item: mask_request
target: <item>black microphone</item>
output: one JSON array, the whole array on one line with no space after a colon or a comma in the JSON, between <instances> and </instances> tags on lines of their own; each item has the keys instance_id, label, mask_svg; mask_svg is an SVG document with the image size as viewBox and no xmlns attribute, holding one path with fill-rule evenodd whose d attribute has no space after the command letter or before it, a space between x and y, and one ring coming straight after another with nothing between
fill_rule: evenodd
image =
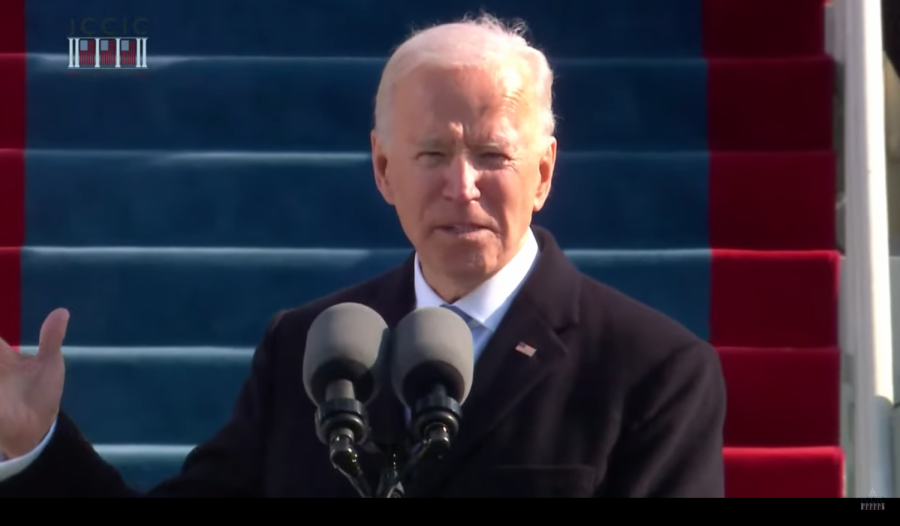
<instances>
[{"instance_id":1,"label":"black microphone","mask_svg":"<svg viewBox=\"0 0 900 526\"><path fill-rule=\"evenodd\" d=\"M436 307L415 310L404 318L393 331L391 354L391 373L395 395L411 410L410 433L417 446L410 461L415 464L427 457L441 456L447 452L459 430L462 414L461 407L469 393L474 372L474 356L472 333L462 318L448 309Z\"/></svg>"},{"instance_id":2,"label":"black microphone","mask_svg":"<svg viewBox=\"0 0 900 526\"><path fill-rule=\"evenodd\" d=\"M365 406L375 398L386 375L386 352L389 340L388 325L377 312L361 304L343 303L324 310L313 322L308 331L303 366L303 381L307 394L317 407L316 418L317 435L324 444L328 445L332 464L349 479L361 496L368 498L372 495L361 466L356 448L368 440L369 428Z\"/></svg>"}]
</instances>

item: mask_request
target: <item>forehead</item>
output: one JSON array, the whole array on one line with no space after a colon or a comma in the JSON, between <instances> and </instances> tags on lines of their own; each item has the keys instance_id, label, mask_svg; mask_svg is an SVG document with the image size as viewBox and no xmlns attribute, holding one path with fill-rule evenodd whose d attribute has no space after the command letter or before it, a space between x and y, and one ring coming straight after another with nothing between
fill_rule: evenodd
<instances>
[{"instance_id":1,"label":"forehead","mask_svg":"<svg viewBox=\"0 0 900 526\"><path fill-rule=\"evenodd\" d=\"M530 92L524 75L517 68L457 67L422 66L408 73L397 85L394 95L394 108L397 131L407 139L421 141L425 137L456 135L478 136L491 140L509 139L524 127L529 125L532 113L529 101Z\"/></svg>"}]
</instances>

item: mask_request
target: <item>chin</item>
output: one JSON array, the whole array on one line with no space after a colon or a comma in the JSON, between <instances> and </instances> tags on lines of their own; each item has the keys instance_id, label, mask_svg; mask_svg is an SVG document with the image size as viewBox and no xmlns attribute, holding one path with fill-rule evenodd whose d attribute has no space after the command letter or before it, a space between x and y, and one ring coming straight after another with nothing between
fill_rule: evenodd
<instances>
[{"instance_id":1,"label":"chin","mask_svg":"<svg viewBox=\"0 0 900 526\"><path fill-rule=\"evenodd\" d=\"M437 262L437 268L441 269L441 273L450 276L458 276L462 278L478 278L495 273L498 259L496 247L492 244L461 240L444 247L439 253L440 255Z\"/></svg>"}]
</instances>

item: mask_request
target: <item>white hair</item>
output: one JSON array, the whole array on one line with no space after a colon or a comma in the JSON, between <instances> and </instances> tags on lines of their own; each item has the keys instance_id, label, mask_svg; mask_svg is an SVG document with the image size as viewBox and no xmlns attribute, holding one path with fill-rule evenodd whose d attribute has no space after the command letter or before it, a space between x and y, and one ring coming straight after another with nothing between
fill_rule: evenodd
<instances>
[{"instance_id":1,"label":"white hair","mask_svg":"<svg viewBox=\"0 0 900 526\"><path fill-rule=\"evenodd\" d=\"M380 142L387 142L390 134L392 114L392 100L396 85L404 76L421 66L480 66L495 67L524 66L528 84L532 89L533 100L529 101L537 112L539 131L543 137L550 137L554 134L556 121L553 111L552 93L553 73L544 54L529 44L524 35L527 29L524 22L518 21L508 25L488 14L483 14L476 18L466 18L458 22L434 26L414 34L400 45L391 56L384 68L375 101L375 132Z\"/></svg>"}]
</instances>

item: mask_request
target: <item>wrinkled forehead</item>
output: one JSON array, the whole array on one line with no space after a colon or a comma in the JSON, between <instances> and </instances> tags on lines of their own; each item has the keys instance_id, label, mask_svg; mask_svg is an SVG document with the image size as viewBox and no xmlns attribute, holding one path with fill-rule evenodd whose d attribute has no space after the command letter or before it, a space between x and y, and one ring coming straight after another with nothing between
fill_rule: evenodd
<instances>
[{"instance_id":1,"label":"wrinkled forehead","mask_svg":"<svg viewBox=\"0 0 900 526\"><path fill-rule=\"evenodd\" d=\"M440 66L426 65L412 70L399 81L396 87L393 106L395 129L400 139L406 142L455 138L509 142L519 140L530 133L535 126L533 91L521 69L511 66Z\"/></svg>"}]
</instances>

